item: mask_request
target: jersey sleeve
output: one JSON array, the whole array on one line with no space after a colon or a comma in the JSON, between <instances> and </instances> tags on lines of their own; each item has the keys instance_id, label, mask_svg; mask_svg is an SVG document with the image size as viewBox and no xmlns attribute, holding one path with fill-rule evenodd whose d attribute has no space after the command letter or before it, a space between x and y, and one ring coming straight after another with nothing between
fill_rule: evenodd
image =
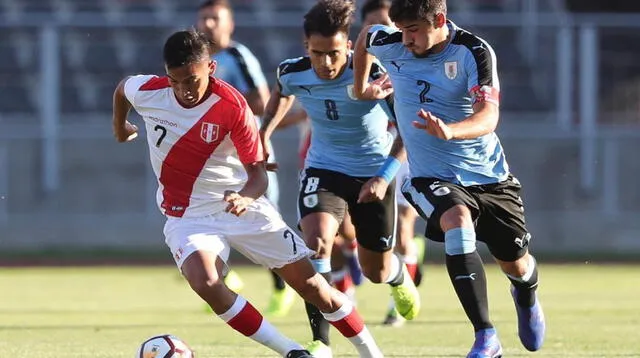
<instances>
[{"instance_id":1,"label":"jersey sleeve","mask_svg":"<svg viewBox=\"0 0 640 358\"><path fill-rule=\"evenodd\" d=\"M267 85L267 82L259 62L253 53L247 48L241 45L233 47L229 50L236 60L239 71L239 81L242 85L238 88L241 92L246 93Z\"/></svg>"},{"instance_id":2,"label":"jersey sleeve","mask_svg":"<svg viewBox=\"0 0 640 358\"><path fill-rule=\"evenodd\" d=\"M499 105L500 89L497 71L497 62L495 54L493 50L487 43L483 41L478 45L470 48L469 52L465 58L465 71L468 76L467 88L472 99L473 104L486 101Z\"/></svg>"},{"instance_id":3,"label":"jersey sleeve","mask_svg":"<svg viewBox=\"0 0 640 358\"><path fill-rule=\"evenodd\" d=\"M368 29L366 47L367 51L381 61L390 60L397 56L401 55L404 51L404 46L402 43L402 32L395 28L383 25L374 25Z\"/></svg>"},{"instance_id":4,"label":"jersey sleeve","mask_svg":"<svg viewBox=\"0 0 640 358\"><path fill-rule=\"evenodd\" d=\"M384 75L387 71L379 61L377 58L373 61L369 75L370 79L377 79Z\"/></svg>"},{"instance_id":5,"label":"jersey sleeve","mask_svg":"<svg viewBox=\"0 0 640 358\"><path fill-rule=\"evenodd\" d=\"M238 154L240 161L244 164L248 164L264 160L264 154L255 118L252 112L245 103L242 108L238 109L235 116L238 116L233 121L233 125L230 131L230 137Z\"/></svg>"},{"instance_id":6,"label":"jersey sleeve","mask_svg":"<svg viewBox=\"0 0 640 358\"><path fill-rule=\"evenodd\" d=\"M137 94L139 93L139 89L145 84L151 80L158 77L153 75L137 75L128 77L124 84L124 92L127 99L135 108L138 104L136 100L137 100Z\"/></svg>"},{"instance_id":7,"label":"jersey sleeve","mask_svg":"<svg viewBox=\"0 0 640 358\"><path fill-rule=\"evenodd\" d=\"M289 60L281 62L277 69L276 77L276 81L279 88L280 92L283 96L290 96L294 94L290 87L288 85L287 80L287 76L283 75L286 73L287 69L291 64Z\"/></svg>"}]
</instances>

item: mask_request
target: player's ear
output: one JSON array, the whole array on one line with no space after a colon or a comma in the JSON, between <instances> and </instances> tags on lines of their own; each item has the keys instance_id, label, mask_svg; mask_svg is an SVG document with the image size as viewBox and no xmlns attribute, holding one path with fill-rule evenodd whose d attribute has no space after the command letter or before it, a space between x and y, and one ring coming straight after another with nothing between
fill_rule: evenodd
<instances>
[{"instance_id":1,"label":"player's ear","mask_svg":"<svg viewBox=\"0 0 640 358\"><path fill-rule=\"evenodd\" d=\"M444 26L446 26L446 17L444 13L437 13L434 19L434 27L436 28L440 28Z\"/></svg>"},{"instance_id":2,"label":"player's ear","mask_svg":"<svg viewBox=\"0 0 640 358\"><path fill-rule=\"evenodd\" d=\"M217 62L215 60L211 60L209 63L208 68L209 66L209 74L210 76L214 75L215 72L217 67Z\"/></svg>"}]
</instances>

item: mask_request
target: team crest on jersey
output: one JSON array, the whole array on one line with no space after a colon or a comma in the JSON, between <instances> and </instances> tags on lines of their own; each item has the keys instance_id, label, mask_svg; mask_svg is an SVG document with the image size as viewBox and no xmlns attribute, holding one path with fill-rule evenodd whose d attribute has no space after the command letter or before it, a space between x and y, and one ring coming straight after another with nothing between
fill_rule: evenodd
<instances>
[{"instance_id":1,"label":"team crest on jersey","mask_svg":"<svg viewBox=\"0 0 640 358\"><path fill-rule=\"evenodd\" d=\"M201 138L207 143L211 143L217 140L218 139L219 127L217 124L207 122L203 122L201 128Z\"/></svg>"},{"instance_id":2,"label":"team crest on jersey","mask_svg":"<svg viewBox=\"0 0 640 358\"><path fill-rule=\"evenodd\" d=\"M447 77L451 80L455 79L457 76L458 71L457 66L457 62L453 61L455 62L445 62L444 66L445 68L445 73Z\"/></svg>"}]
</instances>

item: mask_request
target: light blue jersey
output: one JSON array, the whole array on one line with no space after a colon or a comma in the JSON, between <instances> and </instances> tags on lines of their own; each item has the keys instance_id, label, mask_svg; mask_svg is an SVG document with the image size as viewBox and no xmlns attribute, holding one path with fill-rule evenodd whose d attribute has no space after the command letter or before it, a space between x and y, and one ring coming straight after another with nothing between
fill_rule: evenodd
<instances>
[{"instance_id":1,"label":"light blue jersey","mask_svg":"<svg viewBox=\"0 0 640 358\"><path fill-rule=\"evenodd\" d=\"M498 103L499 85L494 52L485 41L449 22L448 26L451 32L450 41L443 51L420 58L413 55L402 43L402 33L398 29L377 24L370 29L367 40L367 50L379 60L388 70L394 89L395 110L398 127L406 148L412 177L431 177L466 186L494 183L505 180L509 170L499 139L494 132L474 139L445 141L412 126L413 121L423 121L416 114L421 108L432 113L446 123L460 122L473 114L472 103L482 100Z\"/></svg>"},{"instance_id":2,"label":"light blue jersey","mask_svg":"<svg viewBox=\"0 0 640 358\"><path fill-rule=\"evenodd\" d=\"M315 73L307 56L283 61L278 67L278 83L282 94L286 96L293 95L299 100L311 120L311 143L304 166L336 171L353 177L369 177L374 176L389 154L393 139L387 129L392 113L386 101L358 101L353 94L353 71L350 54L347 67L339 77L333 80L320 79ZM372 67L371 78L376 78L382 74L384 70L378 63Z\"/></svg>"},{"instance_id":3,"label":"light blue jersey","mask_svg":"<svg viewBox=\"0 0 640 358\"><path fill-rule=\"evenodd\" d=\"M259 62L250 50L240 43L232 42L229 47L223 49L212 56L212 59L217 62L217 67L214 76L221 79L230 84L240 92L244 94L263 86L267 83Z\"/></svg>"},{"instance_id":4,"label":"light blue jersey","mask_svg":"<svg viewBox=\"0 0 640 358\"><path fill-rule=\"evenodd\" d=\"M223 49L212 56L212 58L217 64L214 76L223 80L231 85L244 95L267 84L267 82L259 62L252 52L245 46L237 42L232 41L229 47ZM276 172L268 171L269 185L265 196L277 206L279 199L279 190ZM276 158L273 149L268 162L275 162ZM260 127L260 118L256 116L258 128ZM271 142L267 144L272 147Z\"/></svg>"}]
</instances>

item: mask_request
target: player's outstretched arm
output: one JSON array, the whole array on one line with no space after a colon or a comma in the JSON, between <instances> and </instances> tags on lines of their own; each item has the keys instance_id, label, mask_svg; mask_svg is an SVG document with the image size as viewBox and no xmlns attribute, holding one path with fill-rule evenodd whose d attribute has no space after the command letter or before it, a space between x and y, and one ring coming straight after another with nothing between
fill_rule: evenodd
<instances>
[{"instance_id":1,"label":"player's outstretched arm","mask_svg":"<svg viewBox=\"0 0 640 358\"><path fill-rule=\"evenodd\" d=\"M494 132L497 126L499 119L499 108L497 104L489 101L480 101L473 104L474 114L462 121L450 124L449 125L453 133L453 139L470 139L475 138Z\"/></svg>"},{"instance_id":2,"label":"player's outstretched arm","mask_svg":"<svg viewBox=\"0 0 640 358\"><path fill-rule=\"evenodd\" d=\"M390 79L386 73L372 82L369 82L369 74L375 57L369 53L366 48L367 44L368 33L372 25L364 28L360 33L356 41L353 58L354 70L354 94L356 98L363 100L377 100L384 99L393 93L393 88Z\"/></svg>"},{"instance_id":3,"label":"player's outstretched arm","mask_svg":"<svg viewBox=\"0 0 640 358\"><path fill-rule=\"evenodd\" d=\"M112 124L114 136L118 142L123 142L130 141L136 138L138 129L136 126L128 122L127 117L132 105L126 97L124 89L125 84L128 79L128 77L120 82L114 91L113 100L113 111Z\"/></svg>"},{"instance_id":4,"label":"player's outstretched arm","mask_svg":"<svg viewBox=\"0 0 640 358\"><path fill-rule=\"evenodd\" d=\"M265 108L264 115L262 119L262 125L260 129L260 136L265 153L265 160L269 156L267 143L269 142L271 136L291 107L295 98L293 95L286 96L281 93L278 83L273 89L270 97Z\"/></svg>"}]
</instances>

